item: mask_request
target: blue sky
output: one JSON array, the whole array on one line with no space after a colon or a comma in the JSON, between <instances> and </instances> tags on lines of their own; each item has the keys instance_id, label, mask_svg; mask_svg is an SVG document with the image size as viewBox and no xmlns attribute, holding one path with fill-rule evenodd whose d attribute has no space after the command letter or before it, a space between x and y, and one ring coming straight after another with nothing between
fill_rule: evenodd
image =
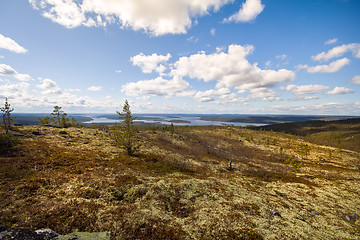
<instances>
[{"instance_id":1,"label":"blue sky","mask_svg":"<svg viewBox=\"0 0 360 240\"><path fill-rule=\"evenodd\" d=\"M0 99L8 98L16 112L51 112L55 105L62 106L67 113L112 112L121 110L125 99L129 100L134 113L223 113L246 114L313 114L360 115L360 1L354 0L181 0L25 0L0 0Z\"/></svg>"}]
</instances>

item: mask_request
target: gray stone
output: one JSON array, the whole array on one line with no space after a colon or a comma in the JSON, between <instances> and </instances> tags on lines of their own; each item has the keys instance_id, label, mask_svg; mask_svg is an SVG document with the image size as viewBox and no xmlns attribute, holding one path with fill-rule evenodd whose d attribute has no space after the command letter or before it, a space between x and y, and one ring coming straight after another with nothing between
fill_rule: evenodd
<instances>
[{"instance_id":1,"label":"gray stone","mask_svg":"<svg viewBox=\"0 0 360 240\"><path fill-rule=\"evenodd\" d=\"M355 214L351 215L349 215L345 216L345 218L348 222L353 223L355 223L356 219L357 221L358 216Z\"/></svg>"},{"instance_id":2,"label":"gray stone","mask_svg":"<svg viewBox=\"0 0 360 240\"><path fill-rule=\"evenodd\" d=\"M273 216L277 216L281 217L281 214L275 209L271 209L271 213Z\"/></svg>"},{"instance_id":3,"label":"gray stone","mask_svg":"<svg viewBox=\"0 0 360 240\"><path fill-rule=\"evenodd\" d=\"M319 213L315 210L314 209L310 212L315 215L319 215Z\"/></svg>"},{"instance_id":4,"label":"gray stone","mask_svg":"<svg viewBox=\"0 0 360 240\"><path fill-rule=\"evenodd\" d=\"M24 229L8 228L1 224L0 225L0 239L3 240L17 239L22 240L110 240L111 232L96 232L92 233L86 232L76 232L65 235L60 235L50 229L42 229L36 230L28 229Z\"/></svg>"}]
</instances>

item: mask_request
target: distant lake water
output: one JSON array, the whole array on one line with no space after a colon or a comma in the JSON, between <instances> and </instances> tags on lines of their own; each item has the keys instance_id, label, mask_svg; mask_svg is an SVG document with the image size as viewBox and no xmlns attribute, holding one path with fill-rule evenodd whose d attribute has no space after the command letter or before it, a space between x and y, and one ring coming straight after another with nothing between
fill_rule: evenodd
<instances>
[{"instance_id":1,"label":"distant lake water","mask_svg":"<svg viewBox=\"0 0 360 240\"><path fill-rule=\"evenodd\" d=\"M258 123L232 122L214 121L206 120L202 120L201 117L196 116L176 115L169 115L165 116L159 115L142 115L137 117L137 119L133 122L137 122L153 124L157 123L158 124L171 125L171 123L177 126L222 126L230 125L235 126L263 126L268 124ZM95 123L99 124L104 123L118 123L123 121L112 117L108 118L109 117L100 117L95 116L90 120L83 123L90 124Z\"/></svg>"}]
</instances>

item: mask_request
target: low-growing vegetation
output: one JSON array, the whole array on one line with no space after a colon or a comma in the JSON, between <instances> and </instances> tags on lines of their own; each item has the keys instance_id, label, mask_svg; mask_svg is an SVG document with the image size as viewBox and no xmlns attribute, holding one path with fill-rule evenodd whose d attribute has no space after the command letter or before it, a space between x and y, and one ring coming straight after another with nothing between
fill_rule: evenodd
<instances>
[{"instance_id":1,"label":"low-growing vegetation","mask_svg":"<svg viewBox=\"0 0 360 240\"><path fill-rule=\"evenodd\" d=\"M142 145L136 155L128 155L127 149L118 146L109 127L68 128L64 131L55 126L18 126L20 143L12 145L12 154L0 154L0 222L9 227L34 228L50 228L62 234L78 231L110 231L113 239L309 239L355 239L359 237L360 221L348 221L347 216L360 213L359 191L360 187L360 156L358 152L314 144L283 133L259 131L238 127L155 127L136 129L136 141ZM228 169L230 157L232 162L232 169Z\"/></svg>"}]
</instances>

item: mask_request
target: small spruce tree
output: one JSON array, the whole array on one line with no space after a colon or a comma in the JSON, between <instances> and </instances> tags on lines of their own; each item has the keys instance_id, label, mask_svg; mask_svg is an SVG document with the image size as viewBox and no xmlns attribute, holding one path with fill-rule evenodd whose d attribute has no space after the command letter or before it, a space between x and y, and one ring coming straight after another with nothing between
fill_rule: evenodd
<instances>
[{"instance_id":1,"label":"small spruce tree","mask_svg":"<svg viewBox=\"0 0 360 240\"><path fill-rule=\"evenodd\" d=\"M123 121L119 126L118 130L115 137L118 145L126 150L128 155L134 155L136 151L138 151L140 147L140 145L135 143L136 139L136 131L134 127L133 122L135 119L131 114L130 106L127 100L126 100L124 104L122 112L117 111L118 116L119 114L119 119L123 119Z\"/></svg>"},{"instance_id":2,"label":"small spruce tree","mask_svg":"<svg viewBox=\"0 0 360 240\"><path fill-rule=\"evenodd\" d=\"M11 125L11 120L15 119L9 115L11 115L11 112L15 111L13 110L15 109L10 107L12 106L8 103L8 100L6 97L5 100L4 107L1 107L0 109L2 113L3 122L6 133L7 135Z\"/></svg>"},{"instance_id":3,"label":"small spruce tree","mask_svg":"<svg viewBox=\"0 0 360 240\"><path fill-rule=\"evenodd\" d=\"M174 133L174 125L172 122L171 125L169 127L169 131L172 136Z\"/></svg>"}]
</instances>

